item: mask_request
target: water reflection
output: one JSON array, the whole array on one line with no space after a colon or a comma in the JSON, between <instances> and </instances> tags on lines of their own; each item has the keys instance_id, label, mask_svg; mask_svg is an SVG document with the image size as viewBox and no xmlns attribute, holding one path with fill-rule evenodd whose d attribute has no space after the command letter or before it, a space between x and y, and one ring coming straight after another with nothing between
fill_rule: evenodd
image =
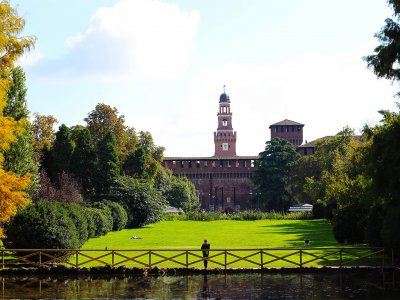
<instances>
[{"instance_id":1,"label":"water reflection","mask_svg":"<svg viewBox=\"0 0 400 300\"><path fill-rule=\"evenodd\" d=\"M362 272L343 272L300 274L257 274L207 275L142 277L136 276L62 277L58 276L50 277L17 276L9 277L0 277L2 288L1 293L3 299L97 299L111 298L116 299L212 299L269 299L280 298L313 299L398 299L400 294L399 273L395 272L368 271Z\"/></svg>"}]
</instances>

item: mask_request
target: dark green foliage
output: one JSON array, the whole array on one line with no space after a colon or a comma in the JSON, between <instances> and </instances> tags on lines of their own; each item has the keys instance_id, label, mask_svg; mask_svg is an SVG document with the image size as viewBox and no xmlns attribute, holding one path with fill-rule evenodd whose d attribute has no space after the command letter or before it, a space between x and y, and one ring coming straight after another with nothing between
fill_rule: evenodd
<instances>
[{"instance_id":1,"label":"dark green foliage","mask_svg":"<svg viewBox=\"0 0 400 300\"><path fill-rule=\"evenodd\" d=\"M340 208L335 212L334 217L332 221L333 228L333 232L336 240L341 243L360 243L364 242L365 237L366 217L366 211L361 202L355 202L351 203L348 203Z\"/></svg>"},{"instance_id":2,"label":"dark green foliage","mask_svg":"<svg viewBox=\"0 0 400 300\"><path fill-rule=\"evenodd\" d=\"M196 211L200 208L200 202L195 188L193 184L185 177L181 177L179 178L174 178L168 190L164 194L166 199L171 206L178 208L182 208L185 212Z\"/></svg>"},{"instance_id":3,"label":"dark green foliage","mask_svg":"<svg viewBox=\"0 0 400 300\"><path fill-rule=\"evenodd\" d=\"M66 211L68 215L71 219L75 225L77 232L78 236L79 246L80 247L87 241L89 237L88 228L88 224L86 216L83 210L83 206L78 204L72 203L65 203L67 204L63 204L63 207Z\"/></svg>"},{"instance_id":4,"label":"dark green foliage","mask_svg":"<svg viewBox=\"0 0 400 300\"><path fill-rule=\"evenodd\" d=\"M128 219L127 228L131 228L138 227L161 220L166 204L165 200L161 193L150 185L147 181L136 179L129 177L122 176L115 179L107 194L104 195L104 198L122 204L128 214Z\"/></svg>"},{"instance_id":5,"label":"dark green foliage","mask_svg":"<svg viewBox=\"0 0 400 300\"><path fill-rule=\"evenodd\" d=\"M5 233L7 237L4 241L5 245L9 248L22 249L74 249L79 247L79 242L76 227L69 215L61 203L56 202L38 201L38 202L30 204L18 212L17 214L5 228Z\"/></svg>"},{"instance_id":6,"label":"dark green foliage","mask_svg":"<svg viewBox=\"0 0 400 300\"><path fill-rule=\"evenodd\" d=\"M326 205L323 201L319 200L318 199L316 203L314 203L312 212L314 217L318 219L325 218L326 216Z\"/></svg>"},{"instance_id":7,"label":"dark green foliage","mask_svg":"<svg viewBox=\"0 0 400 300\"><path fill-rule=\"evenodd\" d=\"M118 231L125 228L127 224L128 218L127 212L126 211L122 205L116 202L114 202L106 200L102 200L101 203L104 203L108 208L111 212L111 213L113 220L113 231Z\"/></svg>"},{"instance_id":8,"label":"dark green foliage","mask_svg":"<svg viewBox=\"0 0 400 300\"><path fill-rule=\"evenodd\" d=\"M112 223L110 219L104 212L102 209L100 209L92 207L86 207L85 212L88 216L88 229L90 237L90 238L94 237L98 237L106 234L112 230Z\"/></svg>"},{"instance_id":9,"label":"dark green foliage","mask_svg":"<svg viewBox=\"0 0 400 300\"><path fill-rule=\"evenodd\" d=\"M26 80L25 73L21 67L17 67L12 70L10 78L11 80L11 85L7 93L7 102L4 108L3 113L4 116L11 117L18 121L18 120L23 119L28 117L29 113L27 108L26 93L27 95Z\"/></svg>"},{"instance_id":10,"label":"dark green foliage","mask_svg":"<svg viewBox=\"0 0 400 300\"><path fill-rule=\"evenodd\" d=\"M56 134L56 138L53 146L51 152L52 159L51 166L49 170L48 174L53 181L56 182L57 176L63 172L63 171L68 173L70 169L70 164L71 158L73 151L73 144L72 140L71 131L66 125L62 124L59 128L59 130Z\"/></svg>"},{"instance_id":11,"label":"dark green foliage","mask_svg":"<svg viewBox=\"0 0 400 300\"><path fill-rule=\"evenodd\" d=\"M277 212L266 212L247 210L232 214L227 214L219 212L191 212L183 214L165 214L162 220L170 221L174 220L178 220L205 221L228 220L253 221L256 220L305 220L312 219L313 215L309 212L302 212L290 213L286 214Z\"/></svg>"},{"instance_id":12,"label":"dark green foliage","mask_svg":"<svg viewBox=\"0 0 400 300\"><path fill-rule=\"evenodd\" d=\"M94 195L95 178L97 162L97 158L96 154L89 130L83 127L79 131L75 129L76 135L75 144L75 148L71 158L71 171L74 176L78 181L81 187L83 195L89 198Z\"/></svg>"},{"instance_id":13,"label":"dark green foliage","mask_svg":"<svg viewBox=\"0 0 400 300\"><path fill-rule=\"evenodd\" d=\"M257 161L257 168L253 180L261 193L260 198L262 207L269 210L277 210L282 212L292 204L290 194L288 191L292 172L292 170L300 156L296 151L293 145L286 140L278 138L272 138L271 141L267 141L266 144L265 150L259 154L260 158Z\"/></svg>"},{"instance_id":14,"label":"dark green foliage","mask_svg":"<svg viewBox=\"0 0 400 300\"><path fill-rule=\"evenodd\" d=\"M103 139L98 143L98 150L97 148L98 156L98 163L96 181L97 189L97 193L106 192L113 181L120 173L120 163L119 156L117 148L116 141L114 134L109 130L105 135Z\"/></svg>"},{"instance_id":15,"label":"dark green foliage","mask_svg":"<svg viewBox=\"0 0 400 300\"><path fill-rule=\"evenodd\" d=\"M400 222L399 218L400 214L400 203L395 203L397 204L392 204L388 205L386 209L386 213L383 219L382 225L381 236L385 247L389 248L394 248L397 255L400 254Z\"/></svg>"},{"instance_id":16,"label":"dark green foliage","mask_svg":"<svg viewBox=\"0 0 400 300\"><path fill-rule=\"evenodd\" d=\"M112 231L113 225L113 217L112 212L110 208L105 202L101 201L102 202L95 202L91 204L91 207L95 208L100 209L105 216L107 220L107 223L112 225L108 231Z\"/></svg>"},{"instance_id":17,"label":"dark green foliage","mask_svg":"<svg viewBox=\"0 0 400 300\"><path fill-rule=\"evenodd\" d=\"M135 178L139 178L149 180L153 180L157 173L159 167L159 163L155 160L150 152L143 147L139 147L133 152L128 154L125 161L123 165L123 170L124 174Z\"/></svg>"},{"instance_id":18,"label":"dark green foliage","mask_svg":"<svg viewBox=\"0 0 400 300\"><path fill-rule=\"evenodd\" d=\"M382 226L384 214L383 205L380 203L375 203L369 210L366 225L365 238L369 245L374 246L382 246L383 244L381 234L382 230Z\"/></svg>"}]
</instances>

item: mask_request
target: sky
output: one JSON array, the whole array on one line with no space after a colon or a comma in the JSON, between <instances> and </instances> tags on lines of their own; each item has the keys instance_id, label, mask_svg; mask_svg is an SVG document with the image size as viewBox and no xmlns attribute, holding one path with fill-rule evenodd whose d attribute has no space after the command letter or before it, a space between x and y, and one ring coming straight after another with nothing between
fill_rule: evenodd
<instances>
[{"instance_id":1,"label":"sky","mask_svg":"<svg viewBox=\"0 0 400 300\"><path fill-rule=\"evenodd\" d=\"M255 155L264 150L266 141L270 139L269 125L287 119L304 124L304 140L311 141L324 136L335 134L347 125L359 133L364 124L375 125L381 120L378 111L384 109L395 110L396 94L400 87L386 80L378 80L362 58L373 53L378 41L374 36L392 13L385 0L190 0L11 0L11 4L26 21L23 35L35 35L37 39L35 49L25 55L20 61L27 78L29 112L55 116L59 122L71 126L85 124L84 119L99 102L116 107L128 126L151 132L156 144L166 148L165 156L210 156L214 154L213 133L217 127L218 100L224 85L230 98L234 129L237 133L237 155Z\"/></svg>"}]
</instances>

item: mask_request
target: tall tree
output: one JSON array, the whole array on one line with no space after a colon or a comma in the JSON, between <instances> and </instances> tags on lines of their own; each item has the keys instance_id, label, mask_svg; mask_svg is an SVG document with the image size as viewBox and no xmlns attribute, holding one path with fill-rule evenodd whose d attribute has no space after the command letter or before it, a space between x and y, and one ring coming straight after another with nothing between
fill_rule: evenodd
<instances>
[{"instance_id":1,"label":"tall tree","mask_svg":"<svg viewBox=\"0 0 400 300\"><path fill-rule=\"evenodd\" d=\"M23 190L28 185L30 180L25 177L21 178L12 172L6 172L3 168L3 154L9 147L11 142L16 141L16 133L23 131L18 122L9 117L3 116L3 110L6 105L7 93L10 85L10 81L9 77L12 69L14 68L14 64L23 53L33 47L35 39L34 37L21 37L20 35L24 27L25 23L24 19L18 16L17 11L10 6L7 0L0 1L0 224L6 221L15 213L17 209L27 204L29 200ZM0 237L3 237L3 231L0 227Z\"/></svg>"},{"instance_id":2,"label":"tall tree","mask_svg":"<svg viewBox=\"0 0 400 300\"><path fill-rule=\"evenodd\" d=\"M101 141L98 143L97 148L98 163L97 172L97 193L102 193L108 189L115 178L120 175L120 161L115 138L114 134L110 131L108 131Z\"/></svg>"},{"instance_id":3,"label":"tall tree","mask_svg":"<svg viewBox=\"0 0 400 300\"><path fill-rule=\"evenodd\" d=\"M400 26L398 22L400 14L400 2L397 0L388 0L389 6L393 7L395 20L388 18L385 21L385 26L377 33L375 35L378 39L380 43L374 50L374 54L363 58L368 64L368 65L379 78L384 78L396 81L400 80Z\"/></svg>"},{"instance_id":4,"label":"tall tree","mask_svg":"<svg viewBox=\"0 0 400 300\"><path fill-rule=\"evenodd\" d=\"M126 144L128 139L128 135L126 131L125 121L125 117L122 115L117 115L119 114L117 109L105 104L100 103L96 105L94 110L90 112L84 120L85 121L93 139L96 143L102 140L106 136L109 131L113 133L115 137L118 150L120 155L126 155Z\"/></svg>"},{"instance_id":5,"label":"tall tree","mask_svg":"<svg viewBox=\"0 0 400 300\"><path fill-rule=\"evenodd\" d=\"M41 115L38 113L34 113L34 118L32 122L32 130L34 137L34 145L36 156L37 161L42 161L43 157L44 157L45 153L49 152L54 142L55 138L55 133L54 126L59 122L54 116L50 115Z\"/></svg>"},{"instance_id":6,"label":"tall tree","mask_svg":"<svg viewBox=\"0 0 400 300\"><path fill-rule=\"evenodd\" d=\"M257 169L253 179L258 188L260 195L261 204L265 209L284 211L291 203L289 188L290 178L292 170L300 156L291 143L283 139L277 138L272 138L271 141L267 141L266 144L265 150L259 154L260 158L257 162Z\"/></svg>"},{"instance_id":7,"label":"tall tree","mask_svg":"<svg viewBox=\"0 0 400 300\"><path fill-rule=\"evenodd\" d=\"M53 145L51 153L52 153L52 163L51 167L49 171L53 180L56 180L57 176L63 172L63 171L68 173L70 170L70 166L71 158L74 148L72 140L71 131L66 125L62 124L59 128L58 132L56 134L56 138Z\"/></svg>"},{"instance_id":8,"label":"tall tree","mask_svg":"<svg viewBox=\"0 0 400 300\"><path fill-rule=\"evenodd\" d=\"M26 81L25 73L21 67L17 67L12 70L10 78L11 82L10 87L7 93L7 103L5 107L3 112L5 116L13 117L16 121L27 118L29 114L27 107L26 94L27 94Z\"/></svg>"},{"instance_id":9,"label":"tall tree","mask_svg":"<svg viewBox=\"0 0 400 300\"><path fill-rule=\"evenodd\" d=\"M73 151L71 162L71 171L79 182L81 186L84 196L89 197L93 196L95 191L95 184L96 165L97 159L96 154L90 132L87 128L83 128L76 134L74 153Z\"/></svg>"}]
</instances>

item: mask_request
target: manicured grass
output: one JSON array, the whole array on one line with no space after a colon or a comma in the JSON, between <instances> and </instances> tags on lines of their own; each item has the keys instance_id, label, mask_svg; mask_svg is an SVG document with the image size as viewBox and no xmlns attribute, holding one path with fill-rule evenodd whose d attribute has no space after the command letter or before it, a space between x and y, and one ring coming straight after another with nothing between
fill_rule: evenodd
<instances>
[{"instance_id":1,"label":"manicured grass","mask_svg":"<svg viewBox=\"0 0 400 300\"><path fill-rule=\"evenodd\" d=\"M143 228L133 229L128 229L117 232L112 232L102 237L90 239L82 248L83 249L125 249L198 249L202 243L204 239L208 239L213 249L256 248L295 247L304 247L304 239L311 239L311 247L330 247L340 246L335 240L332 233L332 228L330 224L324 220L271 220L249 221L235 221L225 220L223 221L212 221L208 222L194 221L166 221L149 225ZM141 239L130 239L135 235L141 237Z\"/></svg>"},{"instance_id":2,"label":"manicured grass","mask_svg":"<svg viewBox=\"0 0 400 300\"><path fill-rule=\"evenodd\" d=\"M208 239L211 245L210 257L212 261L208 264L210 268L221 267L217 262L221 263L225 262L225 252L216 250L280 248L302 248L307 251L312 247L344 247L335 241L330 224L324 220L278 220L238 221L225 220L208 222L194 221L165 221L147 226L143 228L124 230L117 232L112 232L102 237L91 239L83 246L81 250L96 249L119 250L135 250L133 251L117 251L113 262L128 266L142 267L150 261L147 251L137 251L143 249L156 250L151 259L151 263L162 262L158 267L183 267L176 262L166 260L167 257L172 258L181 263L194 262L190 267L198 268L202 267L200 247L204 239ZM271 253L277 257L259 253L255 251L229 251L227 262L233 261L240 257L250 256L247 259L260 263L261 257L264 263L271 261L268 267L297 266L287 261L281 260L274 261L276 258L291 254L294 250L279 250ZM339 260L340 254L332 250L319 249L309 253L303 252L301 260L303 263L315 259L315 255L319 256L333 253L328 262L318 259L306 265L310 266L336 264L331 260ZM83 252L91 257L99 257L102 262L111 263L111 257L110 252L101 251L97 252ZM257 268L256 264L243 260L238 260L227 267L239 268ZM300 253L285 258L291 261L300 263ZM304 239L310 239L311 246L304 246ZM197 251L190 251L187 255L176 250L190 250L192 249ZM92 262L84 266L101 265L101 262ZM368 250L358 250L357 254L368 253ZM344 253L342 258L349 259L348 255ZM132 236L137 236L141 239L131 239ZM136 262L129 261L133 256ZM84 257L80 262L87 261Z\"/></svg>"}]
</instances>

